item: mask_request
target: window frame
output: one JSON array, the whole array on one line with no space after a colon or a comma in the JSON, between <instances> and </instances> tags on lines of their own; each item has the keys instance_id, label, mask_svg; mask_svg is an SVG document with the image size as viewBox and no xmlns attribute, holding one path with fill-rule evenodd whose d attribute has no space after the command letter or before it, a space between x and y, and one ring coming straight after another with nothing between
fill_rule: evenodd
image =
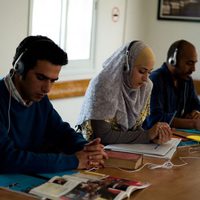
<instances>
[{"instance_id":1,"label":"window frame","mask_svg":"<svg viewBox=\"0 0 200 200\"><path fill-rule=\"evenodd\" d=\"M93 0L92 17L91 32L90 53L89 59L85 59L83 60L79 59L75 60L70 60L70 57L67 65L63 66L60 74L59 81L76 79L87 78L91 78L95 72L94 62L95 54L95 47L96 29L97 5L96 5L98 0ZM62 49L66 51L65 46L67 31L67 22L66 17L67 19L67 14L68 0L61 0L62 9L59 36L59 44L58 44ZM28 35L32 35L32 28L33 8L33 1L35 0L29 0L29 10L28 31Z\"/></svg>"}]
</instances>

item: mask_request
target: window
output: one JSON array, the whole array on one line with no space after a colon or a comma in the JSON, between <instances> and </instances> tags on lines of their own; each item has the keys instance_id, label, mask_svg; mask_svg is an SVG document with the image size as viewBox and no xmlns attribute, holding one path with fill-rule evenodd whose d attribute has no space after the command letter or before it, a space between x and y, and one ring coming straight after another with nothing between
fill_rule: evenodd
<instances>
[{"instance_id":1,"label":"window","mask_svg":"<svg viewBox=\"0 0 200 200\"><path fill-rule=\"evenodd\" d=\"M45 35L52 39L62 48L68 53L69 62L68 66L63 68L61 76L67 74L71 75L75 73L83 74L85 73L92 72L93 66L93 62L95 23L95 0L31 0L30 9L30 17L29 34L34 35Z\"/></svg>"}]
</instances>

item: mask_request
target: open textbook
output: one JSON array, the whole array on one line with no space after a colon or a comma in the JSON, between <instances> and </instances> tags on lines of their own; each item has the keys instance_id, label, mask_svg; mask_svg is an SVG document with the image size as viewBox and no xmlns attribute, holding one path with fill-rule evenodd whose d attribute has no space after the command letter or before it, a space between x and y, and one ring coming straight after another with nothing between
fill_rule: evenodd
<instances>
[{"instance_id":1,"label":"open textbook","mask_svg":"<svg viewBox=\"0 0 200 200\"><path fill-rule=\"evenodd\" d=\"M38 196L43 198L48 198L54 200L102 200L106 199L115 200L120 200L129 197L133 191L140 189L146 188L151 184L147 183L144 183L137 181L119 178L114 177L102 174L91 172L81 172L73 175L56 176L52 178L47 182L41 185L30 190L30 193Z\"/></svg>"},{"instance_id":2,"label":"open textbook","mask_svg":"<svg viewBox=\"0 0 200 200\"><path fill-rule=\"evenodd\" d=\"M147 144L113 144L105 146L105 149L108 150L118 151L132 153L145 154L143 155L149 156L163 158L170 159L173 155L176 150L176 148L180 142L182 140L178 138L173 138L165 144L159 145L153 143Z\"/></svg>"}]
</instances>

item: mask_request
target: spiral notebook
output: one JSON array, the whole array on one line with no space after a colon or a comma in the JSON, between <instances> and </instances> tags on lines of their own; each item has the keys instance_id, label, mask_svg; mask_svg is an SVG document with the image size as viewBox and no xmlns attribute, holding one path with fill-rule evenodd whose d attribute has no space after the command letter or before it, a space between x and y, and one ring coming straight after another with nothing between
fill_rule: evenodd
<instances>
[{"instance_id":1,"label":"spiral notebook","mask_svg":"<svg viewBox=\"0 0 200 200\"><path fill-rule=\"evenodd\" d=\"M182 140L178 138L173 138L165 144L159 145L153 143L147 144L112 144L105 146L105 149L109 150L125 152L143 154L149 156L165 158L169 158L170 159L173 155L173 154L176 150L176 148L180 142Z\"/></svg>"}]
</instances>

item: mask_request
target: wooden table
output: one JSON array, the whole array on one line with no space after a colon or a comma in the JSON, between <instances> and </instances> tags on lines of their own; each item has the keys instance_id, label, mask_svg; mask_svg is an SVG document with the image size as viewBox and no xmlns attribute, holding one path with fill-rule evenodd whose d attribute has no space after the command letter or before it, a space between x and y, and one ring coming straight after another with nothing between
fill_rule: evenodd
<instances>
[{"instance_id":1,"label":"wooden table","mask_svg":"<svg viewBox=\"0 0 200 200\"><path fill-rule=\"evenodd\" d=\"M184 147L179 147L172 160L173 163L178 165L183 163L180 157L189 157L184 159L188 164L184 166L178 167L174 167L171 169L149 169L146 165L141 171L135 172L130 172L122 171L118 169L110 168L106 168L98 170L98 172L108 174L113 176L147 182L151 182L151 186L142 190L133 193L130 199L135 200L199 200L200 198L200 147ZM165 162L165 160L157 159L153 159L149 157L144 158L144 163L149 162L160 164ZM194 151L194 148L199 152L191 153L190 150ZM188 158L190 157L197 157L195 158Z\"/></svg>"},{"instance_id":2,"label":"wooden table","mask_svg":"<svg viewBox=\"0 0 200 200\"><path fill-rule=\"evenodd\" d=\"M171 169L150 169L146 166L141 170L137 172L123 171L113 168L107 168L99 169L98 172L118 177L123 178L131 179L151 183L151 186L142 190L135 191L130 198L130 200L199 200L200 198L200 146L198 147L183 147L179 147L172 160L173 164L179 165L184 163L183 162L180 157L188 157L183 159L189 164L179 167L174 167ZM37 199L27 194L20 193L1 188L0 189L0 200L35 200ZM144 158L144 163L150 162L158 164L161 164L165 162L165 160L147 157ZM190 150L195 150L194 148L198 151L195 153L191 153ZM188 158L192 156L194 158Z\"/></svg>"},{"instance_id":3,"label":"wooden table","mask_svg":"<svg viewBox=\"0 0 200 200\"><path fill-rule=\"evenodd\" d=\"M27 193L17 192L4 188L0 188L0 199L3 200L38 200L38 198L35 198L30 195L26 194Z\"/></svg>"}]
</instances>

